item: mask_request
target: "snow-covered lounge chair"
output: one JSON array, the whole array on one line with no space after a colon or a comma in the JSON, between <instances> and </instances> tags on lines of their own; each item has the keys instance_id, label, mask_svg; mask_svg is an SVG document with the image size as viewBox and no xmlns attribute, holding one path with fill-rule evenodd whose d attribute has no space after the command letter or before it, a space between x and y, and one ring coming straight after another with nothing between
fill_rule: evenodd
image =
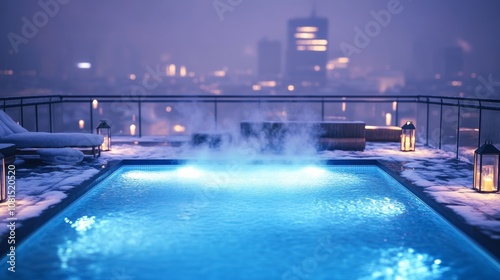
<instances>
[{"instance_id":1,"label":"snow-covered lounge chair","mask_svg":"<svg viewBox=\"0 0 500 280\"><path fill-rule=\"evenodd\" d=\"M104 138L100 135L84 133L57 133L35 132L30 132L12 120L4 111L0 110L0 143L10 143L15 144L19 154L29 154L37 150L44 148L76 148L87 154L95 156L100 156L100 146L103 142Z\"/></svg>"}]
</instances>

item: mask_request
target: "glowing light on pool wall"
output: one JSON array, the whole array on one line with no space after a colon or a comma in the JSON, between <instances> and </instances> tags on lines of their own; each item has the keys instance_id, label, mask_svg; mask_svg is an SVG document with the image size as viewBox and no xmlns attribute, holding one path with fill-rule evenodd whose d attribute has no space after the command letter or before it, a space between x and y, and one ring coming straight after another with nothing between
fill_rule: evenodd
<instances>
[{"instance_id":1,"label":"glowing light on pool wall","mask_svg":"<svg viewBox=\"0 0 500 280\"><path fill-rule=\"evenodd\" d=\"M104 138L104 140L101 146L101 150L104 151L109 151L111 148L111 135L110 130L111 132L111 127L107 124L105 120L101 120L101 122L96 129L96 131L98 135L102 135Z\"/></svg>"},{"instance_id":2,"label":"glowing light on pool wall","mask_svg":"<svg viewBox=\"0 0 500 280\"><path fill-rule=\"evenodd\" d=\"M489 193L498 191L499 178L498 175L499 171L500 151L493 145L491 140L486 140L484 145L477 149L474 154L474 171L473 188L479 192L484 192Z\"/></svg>"},{"instance_id":3,"label":"glowing light on pool wall","mask_svg":"<svg viewBox=\"0 0 500 280\"><path fill-rule=\"evenodd\" d=\"M95 98L92 102L92 107L93 109L97 109L98 107L98 100L96 99Z\"/></svg>"},{"instance_id":4,"label":"glowing light on pool wall","mask_svg":"<svg viewBox=\"0 0 500 280\"><path fill-rule=\"evenodd\" d=\"M407 121L402 127L401 138L401 151L409 152L410 151L415 151L415 127L411 121Z\"/></svg>"}]
</instances>

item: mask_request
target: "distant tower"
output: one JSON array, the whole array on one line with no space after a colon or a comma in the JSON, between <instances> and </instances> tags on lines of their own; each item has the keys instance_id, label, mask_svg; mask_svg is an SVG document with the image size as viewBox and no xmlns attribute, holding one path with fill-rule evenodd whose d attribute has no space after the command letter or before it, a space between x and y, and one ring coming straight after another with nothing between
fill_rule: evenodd
<instances>
[{"instance_id":1,"label":"distant tower","mask_svg":"<svg viewBox=\"0 0 500 280\"><path fill-rule=\"evenodd\" d=\"M434 79L435 74L433 70L433 49L431 45L428 41L421 40L413 42L412 56L412 60L411 67L408 72L409 72L411 79L419 81L423 80Z\"/></svg>"},{"instance_id":2,"label":"distant tower","mask_svg":"<svg viewBox=\"0 0 500 280\"><path fill-rule=\"evenodd\" d=\"M279 41L269 40L265 39L260 40L258 44L258 77L260 81L269 80L276 80L280 77L281 71L281 44Z\"/></svg>"},{"instance_id":3,"label":"distant tower","mask_svg":"<svg viewBox=\"0 0 500 280\"><path fill-rule=\"evenodd\" d=\"M436 55L434 63L435 69L436 74L440 74L444 78L450 80L460 78L464 73L464 54L462 48L458 47L449 47L443 49Z\"/></svg>"},{"instance_id":4,"label":"distant tower","mask_svg":"<svg viewBox=\"0 0 500 280\"><path fill-rule=\"evenodd\" d=\"M304 86L320 86L326 84L326 71L328 44L329 44L327 36L328 32L328 19L316 17L314 8L311 17L307 18L297 18L289 20L288 24L287 45L286 70L287 77L291 83L298 84Z\"/></svg>"},{"instance_id":5,"label":"distant tower","mask_svg":"<svg viewBox=\"0 0 500 280\"><path fill-rule=\"evenodd\" d=\"M463 75L464 67L464 56L462 48L458 47L452 47L450 48L446 48L445 51L444 56L445 62L444 67L445 65L445 76L449 78L454 78L458 76L462 76Z\"/></svg>"}]
</instances>

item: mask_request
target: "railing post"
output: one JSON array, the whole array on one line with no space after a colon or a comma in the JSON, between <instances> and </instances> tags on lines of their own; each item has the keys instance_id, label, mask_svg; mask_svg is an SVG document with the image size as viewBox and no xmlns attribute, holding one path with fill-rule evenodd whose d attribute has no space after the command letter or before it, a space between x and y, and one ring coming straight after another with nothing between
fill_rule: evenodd
<instances>
[{"instance_id":1,"label":"railing post","mask_svg":"<svg viewBox=\"0 0 500 280\"><path fill-rule=\"evenodd\" d=\"M482 120L482 105L480 100L478 100L479 102L479 122L478 127L479 125L478 132L478 142L477 147L479 148L481 145L481 136Z\"/></svg>"},{"instance_id":2,"label":"railing post","mask_svg":"<svg viewBox=\"0 0 500 280\"><path fill-rule=\"evenodd\" d=\"M426 113L426 146L430 145L429 144L429 122L430 108L429 99L430 98L426 97L426 108L427 112Z\"/></svg>"},{"instance_id":3,"label":"railing post","mask_svg":"<svg viewBox=\"0 0 500 280\"><path fill-rule=\"evenodd\" d=\"M321 100L321 121L324 121L324 97L322 97Z\"/></svg>"},{"instance_id":4,"label":"railing post","mask_svg":"<svg viewBox=\"0 0 500 280\"><path fill-rule=\"evenodd\" d=\"M442 127L443 111L442 113L443 109L443 101L441 97L440 101L441 105L440 103L440 118L439 135L439 139L438 148L441 149L442 133Z\"/></svg>"},{"instance_id":5,"label":"railing post","mask_svg":"<svg viewBox=\"0 0 500 280\"><path fill-rule=\"evenodd\" d=\"M38 132L39 132L39 128L38 115L38 106L36 103L35 108L35 131Z\"/></svg>"},{"instance_id":6,"label":"railing post","mask_svg":"<svg viewBox=\"0 0 500 280\"><path fill-rule=\"evenodd\" d=\"M458 159L459 153L460 135L460 127L461 109L460 100L458 100L458 114L457 118L458 120L457 124L456 139L456 159Z\"/></svg>"},{"instance_id":7,"label":"railing post","mask_svg":"<svg viewBox=\"0 0 500 280\"><path fill-rule=\"evenodd\" d=\"M53 127L52 110L52 97L50 97L49 102L49 132L52 133L53 131Z\"/></svg>"},{"instance_id":8,"label":"railing post","mask_svg":"<svg viewBox=\"0 0 500 280\"><path fill-rule=\"evenodd\" d=\"M217 106L217 98L215 98L214 103L214 118L215 126L215 130L217 130L218 113Z\"/></svg>"},{"instance_id":9,"label":"railing post","mask_svg":"<svg viewBox=\"0 0 500 280\"><path fill-rule=\"evenodd\" d=\"M139 137L142 138L142 108L141 101L139 98L138 103L138 120L139 130L138 128L139 132Z\"/></svg>"},{"instance_id":10,"label":"railing post","mask_svg":"<svg viewBox=\"0 0 500 280\"><path fill-rule=\"evenodd\" d=\"M90 100L90 108L89 106L90 110L90 132L92 135L93 131L93 122L94 124L93 117L93 107L92 100Z\"/></svg>"},{"instance_id":11,"label":"railing post","mask_svg":"<svg viewBox=\"0 0 500 280\"><path fill-rule=\"evenodd\" d=\"M395 126L398 126L399 116L399 103L397 98L396 100L396 107L395 122Z\"/></svg>"},{"instance_id":12,"label":"railing post","mask_svg":"<svg viewBox=\"0 0 500 280\"><path fill-rule=\"evenodd\" d=\"M23 100L25 99L21 98L21 103L20 114L21 112L20 121L20 125L24 127L24 109Z\"/></svg>"}]
</instances>

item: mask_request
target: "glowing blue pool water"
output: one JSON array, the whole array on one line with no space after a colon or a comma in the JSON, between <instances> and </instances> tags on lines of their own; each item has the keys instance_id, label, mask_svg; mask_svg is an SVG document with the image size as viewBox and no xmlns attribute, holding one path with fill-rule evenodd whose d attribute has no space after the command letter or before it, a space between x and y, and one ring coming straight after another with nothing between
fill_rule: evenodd
<instances>
[{"instance_id":1,"label":"glowing blue pool water","mask_svg":"<svg viewBox=\"0 0 500 280\"><path fill-rule=\"evenodd\" d=\"M397 182L377 167L361 166L229 165L202 165L198 166L128 166L122 167L38 231L18 248L15 279L481 279L492 279L500 275L499 266L490 258Z\"/></svg>"}]
</instances>

